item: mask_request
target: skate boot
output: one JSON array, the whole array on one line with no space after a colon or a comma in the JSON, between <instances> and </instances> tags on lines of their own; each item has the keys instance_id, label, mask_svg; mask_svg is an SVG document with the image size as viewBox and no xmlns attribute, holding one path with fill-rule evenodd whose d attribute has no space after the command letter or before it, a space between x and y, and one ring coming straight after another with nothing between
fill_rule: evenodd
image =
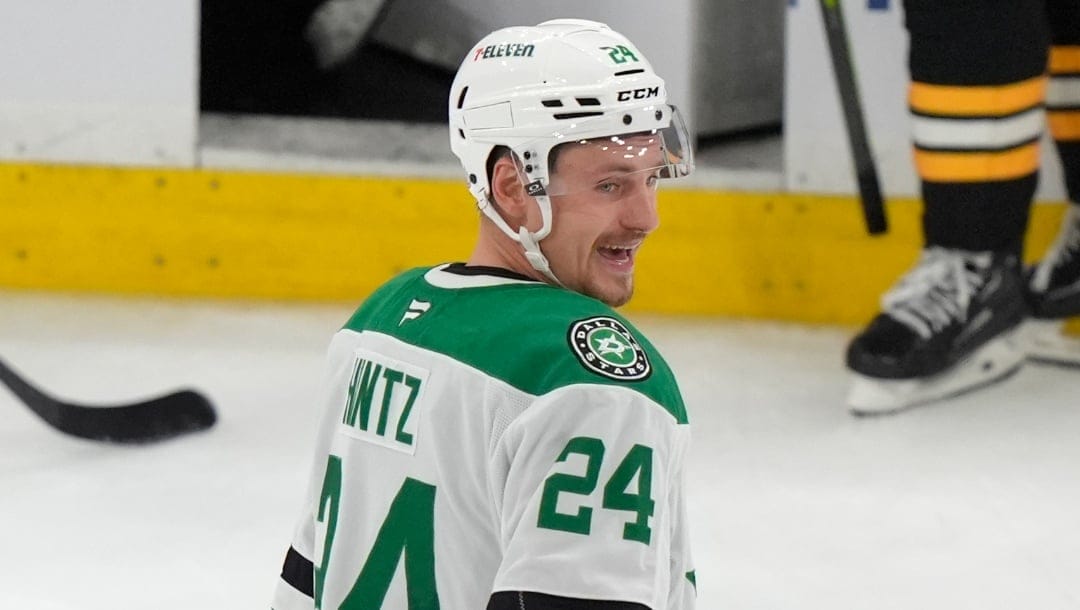
<instances>
[{"instance_id":1,"label":"skate boot","mask_svg":"<svg viewBox=\"0 0 1080 610\"><path fill-rule=\"evenodd\" d=\"M852 412L858 414L885 413L955 395L1004 378L1019 368L1026 357L1018 330L1026 315L1022 277L1018 255L1012 251L978 252L931 247L924 250L919 262L882 298L882 311L865 330L854 338L847 350L847 363L855 378L848 400Z\"/></svg>"},{"instance_id":2,"label":"skate boot","mask_svg":"<svg viewBox=\"0 0 1080 610\"><path fill-rule=\"evenodd\" d=\"M1069 205L1057 238L1042 261L1030 270L1027 285L1027 295L1033 318L1026 324L1028 357L1035 361L1080 366L1080 339L1062 335L1063 319L1080 315L1080 204Z\"/></svg>"}]
</instances>

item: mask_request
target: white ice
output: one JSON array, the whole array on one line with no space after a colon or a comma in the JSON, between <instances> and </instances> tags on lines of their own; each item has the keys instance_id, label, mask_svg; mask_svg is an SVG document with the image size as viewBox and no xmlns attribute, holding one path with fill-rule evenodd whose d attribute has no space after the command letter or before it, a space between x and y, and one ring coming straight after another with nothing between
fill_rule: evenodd
<instances>
[{"instance_id":1,"label":"white ice","mask_svg":"<svg viewBox=\"0 0 1080 610\"><path fill-rule=\"evenodd\" d=\"M886 418L854 419L841 405L848 387L841 356L850 328L811 329L777 324L638 316L634 318L666 355L682 383L695 432L690 495L701 608L748 610L955 610L1080 609L1080 371L1030 366L998 387ZM176 301L33 294L0 291L0 356L55 395L80 401L120 403L188 385L206 392L219 407L220 424L210 432L153 446L121 447L67 438L47 427L5 390L0 394L0 609L45 610L212 609L267 608L303 493L317 415L314 397L326 344L351 307Z\"/></svg>"}]
</instances>

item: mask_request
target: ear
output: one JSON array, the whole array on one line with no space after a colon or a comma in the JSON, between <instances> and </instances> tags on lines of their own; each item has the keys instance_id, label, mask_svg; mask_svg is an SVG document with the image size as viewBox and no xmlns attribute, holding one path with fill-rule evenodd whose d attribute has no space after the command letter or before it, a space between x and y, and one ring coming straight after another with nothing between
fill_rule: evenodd
<instances>
[{"instance_id":1,"label":"ear","mask_svg":"<svg viewBox=\"0 0 1080 610\"><path fill-rule=\"evenodd\" d=\"M492 169L491 186L492 198L501 214L510 226L515 227L522 225L526 219L531 198L526 195L516 167L510 154L506 154L499 158L495 163Z\"/></svg>"}]
</instances>

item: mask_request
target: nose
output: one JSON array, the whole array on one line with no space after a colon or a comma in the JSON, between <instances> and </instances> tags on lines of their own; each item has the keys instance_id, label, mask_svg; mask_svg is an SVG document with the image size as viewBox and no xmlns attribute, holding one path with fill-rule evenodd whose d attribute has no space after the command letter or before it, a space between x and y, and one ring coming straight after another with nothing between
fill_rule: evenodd
<instances>
[{"instance_id":1,"label":"nose","mask_svg":"<svg viewBox=\"0 0 1080 610\"><path fill-rule=\"evenodd\" d=\"M640 185L628 196L622 207L623 212L622 221L624 228L645 233L653 232L659 225L659 219L657 205L657 192L655 188L644 185Z\"/></svg>"}]
</instances>

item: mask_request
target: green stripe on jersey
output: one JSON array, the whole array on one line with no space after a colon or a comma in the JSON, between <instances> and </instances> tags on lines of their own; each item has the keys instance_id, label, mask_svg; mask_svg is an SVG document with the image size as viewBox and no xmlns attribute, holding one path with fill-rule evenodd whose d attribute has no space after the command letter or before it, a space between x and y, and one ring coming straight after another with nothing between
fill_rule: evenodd
<instances>
[{"instance_id":1,"label":"green stripe on jersey","mask_svg":"<svg viewBox=\"0 0 1080 610\"><path fill-rule=\"evenodd\" d=\"M386 334L418 347L442 353L531 394L540 395L568 385L587 383L621 386L637 391L663 406L680 423L687 423L686 410L672 372L653 345L628 321L599 300L539 282L527 282L471 287L444 288L431 285L424 276L431 268L419 268L400 274L373 293L349 320L344 328L359 332L367 330Z\"/></svg>"}]
</instances>

